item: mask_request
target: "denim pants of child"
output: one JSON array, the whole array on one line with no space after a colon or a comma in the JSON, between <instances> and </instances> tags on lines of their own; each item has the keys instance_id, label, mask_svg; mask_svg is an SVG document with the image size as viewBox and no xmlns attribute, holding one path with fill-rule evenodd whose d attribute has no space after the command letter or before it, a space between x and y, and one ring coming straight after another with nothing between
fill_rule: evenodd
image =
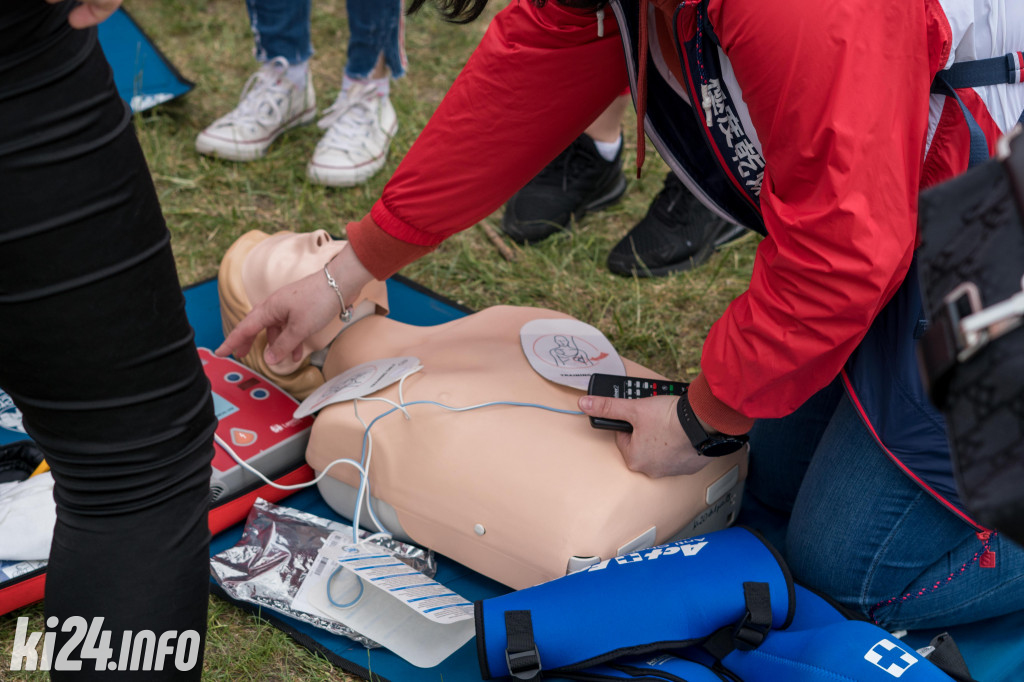
<instances>
[{"instance_id":1,"label":"denim pants of child","mask_svg":"<svg viewBox=\"0 0 1024 682\"><path fill-rule=\"evenodd\" d=\"M887 629L943 627L992 617L1024 609L1024 549L996 533L988 540L996 565L982 559L984 545L974 528L948 510L895 466L865 426L838 380L807 401L798 411L786 418L758 420L751 434L751 464L747 489L753 506L773 509L782 520L788 515L788 529L763 528L767 536L780 548L798 581L870 616ZM757 526L764 514L750 514L748 508L739 520Z\"/></svg>"},{"instance_id":2,"label":"denim pants of child","mask_svg":"<svg viewBox=\"0 0 1024 682\"><path fill-rule=\"evenodd\" d=\"M404 21L402 0L346 0L350 33L345 74L352 79L367 79L382 52L394 78L404 75L407 64L404 49ZM313 53L311 38L311 0L246 0L255 42L255 55L261 62L283 56L291 65L307 61Z\"/></svg>"}]
</instances>

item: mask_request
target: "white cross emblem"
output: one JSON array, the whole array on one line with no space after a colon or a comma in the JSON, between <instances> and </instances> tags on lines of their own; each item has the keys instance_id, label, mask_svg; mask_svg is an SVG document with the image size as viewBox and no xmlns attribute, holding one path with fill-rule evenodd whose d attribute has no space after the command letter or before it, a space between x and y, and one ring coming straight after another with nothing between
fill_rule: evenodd
<instances>
[{"instance_id":1,"label":"white cross emblem","mask_svg":"<svg viewBox=\"0 0 1024 682\"><path fill-rule=\"evenodd\" d=\"M894 677L899 678L909 667L917 662L917 658L893 642L883 639L871 648L864 656L865 660L884 670Z\"/></svg>"}]
</instances>

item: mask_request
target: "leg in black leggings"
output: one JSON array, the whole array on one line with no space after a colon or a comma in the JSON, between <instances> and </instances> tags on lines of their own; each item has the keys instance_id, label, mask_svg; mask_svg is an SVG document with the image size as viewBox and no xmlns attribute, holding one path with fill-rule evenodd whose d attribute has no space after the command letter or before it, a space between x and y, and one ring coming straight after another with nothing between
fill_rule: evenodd
<instances>
[{"instance_id":1,"label":"leg in black leggings","mask_svg":"<svg viewBox=\"0 0 1024 682\"><path fill-rule=\"evenodd\" d=\"M166 229L144 159L93 30L76 31L66 26L67 5L53 7L39 0L4 0L0 5L0 383L22 410L26 429L45 451L53 471L58 515L48 569L45 615L58 623L57 652L71 634L59 631L70 617L103 618L117 662L123 632L205 631L208 582L207 515L212 431L215 425L208 385L194 348ZM190 673L181 673L167 656L162 671L124 675L93 671L89 659L75 678L200 679L202 649Z\"/></svg>"}]
</instances>

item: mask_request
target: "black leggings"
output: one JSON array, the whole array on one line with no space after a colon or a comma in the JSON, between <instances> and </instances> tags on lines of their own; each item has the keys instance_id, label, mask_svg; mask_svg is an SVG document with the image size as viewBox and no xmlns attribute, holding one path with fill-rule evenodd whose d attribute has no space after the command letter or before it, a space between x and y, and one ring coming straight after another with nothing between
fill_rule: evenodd
<instances>
[{"instance_id":1,"label":"black leggings","mask_svg":"<svg viewBox=\"0 0 1024 682\"><path fill-rule=\"evenodd\" d=\"M208 384L195 350L166 229L152 182L127 110L116 91L94 30L76 31L66 25L68 4L52 6L40 0L1 0L0 5L0 385L23 411L25 428L45 452L54 475L57 519L49 562L45 606L47 619L58 618L57 652L70 634L59 631L69 617L104 618L116 662L123 631L195 631L205 638L208 585L208 505L212 431L216 426ZM191 672L182 674L167 657L162 673L115 674L94 672L90 659L74 678L200 679L202 656ZM53 680L69 677L54 671Z\"/></svg>"}]
</instances>

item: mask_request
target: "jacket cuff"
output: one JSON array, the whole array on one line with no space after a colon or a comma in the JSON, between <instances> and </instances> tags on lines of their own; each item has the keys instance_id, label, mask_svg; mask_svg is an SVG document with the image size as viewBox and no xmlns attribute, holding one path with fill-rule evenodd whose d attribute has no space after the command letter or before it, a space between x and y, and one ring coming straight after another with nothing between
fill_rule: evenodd
<instances>
[{"instance_id":1,"label":"jacket cuff","mask_svg":"<svg viewBox=\"0 0 1024 682\"><path fill-rule=\"evenodd\" d=\"M743 415L716 398L712 392L702 371L689 386L688 391L690 406L697 417L716 430L727 435L741 435L746 433L753 427L754 419Z\"/></svg>"},{"instance_id":2,"label":"jacket cuff","mask_svg":"<svg viewBox=\"0 0 1024 682\"><path fill-rule=\"evenodd\" d=\"M421 246L402 241L392 236L380 228L368 213L362 220L347 224L347 238L363 266L378 280L383 281L395 274L403 267L434 250L437 246Z\"/></svg>"}]
</instances>

